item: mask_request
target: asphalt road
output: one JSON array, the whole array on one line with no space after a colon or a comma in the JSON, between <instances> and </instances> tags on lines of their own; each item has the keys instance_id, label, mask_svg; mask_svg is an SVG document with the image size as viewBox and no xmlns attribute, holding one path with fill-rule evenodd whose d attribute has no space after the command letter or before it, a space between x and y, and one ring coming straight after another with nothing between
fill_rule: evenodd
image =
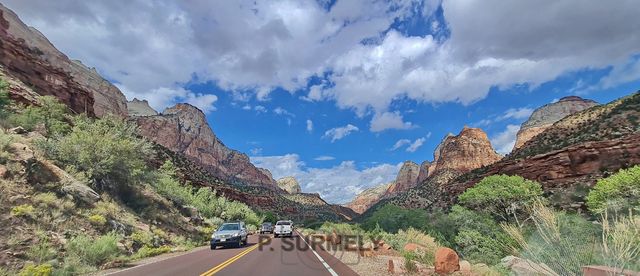
<instances>
[{"instance_id":1,"label":"asphalt road","mask_svg":"<svg viewBox=\"0 0 640 276\"><path fill-rule=\"evenodd\" d=\"M240 248L219 248L215 250L200 249L174 257L126 269L110 274L116 276L141 275L257 275L265 276L274 275L302 275L306 276L327 275L357 275L354 271L330 254L318 247L312 249L303 238L296 234L293 238L277 238L255 235L250 236L247 245ZM262 240L262 245L258 242Z\"/></svg>"}]
</instances>

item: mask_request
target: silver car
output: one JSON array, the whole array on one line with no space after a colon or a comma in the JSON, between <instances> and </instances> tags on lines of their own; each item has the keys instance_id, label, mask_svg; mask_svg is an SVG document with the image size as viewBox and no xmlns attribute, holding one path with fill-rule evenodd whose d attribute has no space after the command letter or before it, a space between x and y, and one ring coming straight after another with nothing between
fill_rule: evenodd
<instances>
[{"instance_id":1,"label":"silver car","mask_svg":"<svg viewBox=\"0 0 640 276\"><path fill-rule=\"evenodd\" d=\"M244 222L231 222L222 224L211 236L211 240L210 245L211 250L215 250L219 246L233 246L240 247L247 244L247 238L248 234Z\"/></svg>"}]
</instances>

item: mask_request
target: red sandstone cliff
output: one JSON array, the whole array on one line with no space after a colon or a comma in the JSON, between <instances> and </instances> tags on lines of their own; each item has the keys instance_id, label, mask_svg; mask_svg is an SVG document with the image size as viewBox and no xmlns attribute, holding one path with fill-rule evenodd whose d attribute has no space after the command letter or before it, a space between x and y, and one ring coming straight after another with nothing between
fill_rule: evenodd
<instances>
[{"instance_id":1,"label":"red sandstone cliff","mask_svg":"<svg viewBox=\"0 0 640 276\"><path fill-rule=\"evenodd\" d=\"M232 184L267 187L271 189L278 190L276 183L271 177L251 164L247 155L228 148L217 138L209 126L204 113L192 105L186 104L179 104L165 110L162 114L153 116L139 116L130 118L139 126L141 135L173 151L183 154L195 162L201 165L217 177Z\"/></svg>"}]
</instances>

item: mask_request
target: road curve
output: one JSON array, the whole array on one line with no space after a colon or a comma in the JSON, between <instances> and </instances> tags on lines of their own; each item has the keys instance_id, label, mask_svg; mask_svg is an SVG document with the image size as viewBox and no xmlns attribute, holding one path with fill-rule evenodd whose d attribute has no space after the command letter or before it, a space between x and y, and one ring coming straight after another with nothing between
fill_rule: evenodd
<instances>
[{"instance_id":1,"label":"road curve","mask_svg":"<svg viewBox=\"0 0 640 276\"><path fill-rule=\"evenodd\" d=\"M332 255L318 247L313 249L297 234L290 238L276 238L254 235L250 236L247 245L240 248L219 248L215 250L203 249L198 249L188 253L156 262L142 265L122 270L109 274L115 276L152 275L196 275L200 276L219 275L250 275L257 274L262 276L277 275L302 275L306 276L347 275L357 275L353 270Z\"/></svg>"}]
</instances>

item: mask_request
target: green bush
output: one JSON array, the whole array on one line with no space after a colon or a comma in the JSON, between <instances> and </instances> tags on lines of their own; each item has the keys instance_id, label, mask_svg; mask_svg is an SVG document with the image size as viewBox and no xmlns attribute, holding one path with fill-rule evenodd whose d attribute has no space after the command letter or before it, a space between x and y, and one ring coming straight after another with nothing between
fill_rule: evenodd
<instances>
[{"instance_id":1,"label":"green bush","mask_svg":"<svg viewBox=\"0 0 640 276\"><path fill-rule=\"evenodd\" d=\"M636 166L631 168L620 171L607 178L600 179L587 197L587 205L592 212L601 213L607 210L617 211L631 209L640 210L640 166Z\"/></svg>"},{"instance_id":2,"label":"green bush","mask_svg":"<svg viewBox=\"0 0 640 276\"><path fill-rule=\"evenodd\" d=\"M542 197L542 189L539 183L525 179L519 176L493 175L484 178L477 184L473 187L468 189L458 197L460 204L471 209L490 214L500 221L513 221L518 224L523 220L520 216L525 218L529 216L527 213L528 207L533 201Z\"/></svg>"},{"instance_id":3,"label":"green bush","mask_svg":"<svg viewBox=\"0 0 640 276\"><path fill-rule=\"evenodd\" d=\"M98 266L111 260L112 260L119 255L119 250L117 244L119 238L114 232L95 238L83 235L80 235L70 240L67 246L67 251L69 255L76 257L83 263L92 266Z\"/></svg>"},{"instance_id":4,"label":"green bush","mask_svg":"<svg viewBox=\"0 0 640 276\"><path fill-rule=\"evenodd\" d=\"M417 209L405 209L391 204L387 204L374 212L362 224L363 229L368 230L373 230L377 226L381 227L385 232L394 233L401 229L407 229L410 227L421 229L427 224L428 219L428 215L425 210Z\"/></svg>"},{"instance_id":5,"label":"green bush","mask_svg":"<svg viewBox=\"0 0 640 276\"><path fill-rule=\"evenodd\" d=\"M52 275L53 269L52 265L50 264L42 264L38 265L32 264L28 264L22 269L18 275L21 276L48 276Z\"/></svg>"},{"instance_id":6,"label":"green bush","mask_svg":"<svg viewBox=\"0 0 640 276\"><path fill-rule=\"evenodd\" d=\"M247 205L243 203L235 201L230 201L223 197L217 196L215 191L207 187L202 187L196 190L188 184L182 185L176 178L175 166L169 161L165 162L156 175L156 180L152 182L152 185L159 194L169 199L180 206L187 205L195 207L205 218L221 218L225 220L244 220L247 224L259 226L263 219Z\"/></svg>"},{"instance_id":7,"label":"green bush","mask_svg":"<svg viewBox=\"0 0 640 276\"><path fill-rule=\"evenodd\" d=\"M171 248L168 246L162 246L155 248L146 246L142 246L132 257L132 259L139 259L143 258L150 257L166 253L171 252Z\"/></svg>"},{"instance_id":8,"label":"green bush","mask_svg":"<svg viewBox=\"0 0 640 276\"><path fill-rule=\"evenodd\" d=\"M524 233L522 228L514 225L502 225L507 233L520 245L520 255L527 259L548 265L553 271L560 275L582 275L582 266L602 263L598 240L600 235L594 224L577 215L571 215L554 211L540 202L535 202L532 207L532 220L536 230L530 235Z\"/></svg>"},{"instance_id":9,"label":"green bush","mask_svg":"<svg viewBox=\"0 0 640 276\"><path fill-rule=\"evenodd\" d=\"M10 160L11 156L10 147L14 140L13 136L4 132L4 130L0 129L0 164L5 164Z\"/></svg>"},{"instance_id":10,"label":"green bush","mask_svg":"<svg viewBox=\"0 0 640 276\"><path fill-rule=\"evenodd\" d=\"M91 224L97 226L104 226L107 222L106 218L103 216L99 214L96 214L89 216L88 219Z\"/></svg>"},{"instance_id":11,"label":"green bush","mask_svg":"<svg viewBox=\"0 0 640 276\"><path fill-rule=\"evenodd\" d=\"M43 233L39 235L39 241L28 249L27 254L28 258L38 264L43 263L56 258L57 253L55 249L51 245L49 241L47 236Z\"/></svg>"},{"instance_id":12,"label":"green bush","mask_svg":"<svg viewBox=\"0 0 640 276\"><path fill-rule=\"evenodd\" d=\"M502 258L508 255L506 251L506 245L502 244L500 240L493 237L484 235L478 231L469 229L464 229L456 235L455 240L456 245L460 248L460 253L465 259L475 263L483 263L491 265L499 263Z\"/></svg>"},{"instance_id":13,"label":"green bush","mask_svg":"<svg viewBox=\"0 0 640 276\"><path fill-rule=\"evenodd\" d=\"M34 215L35 209L32 205L28 204L23 204L13 207L11 210L11 215L17 217L33 217Z\"/></svg>"},{"instance_id":14,"label":"green bush","mask_svg":"<svg viewBox=\"0 0 640 276\"><path fill-rule=\"evenodd\" d=\"M57 136L41 145L46 154L63 165L71 167L78 171L83 171L93 182L94 189L103 190L127 191L130 185L141 179L146 169L146 159L151 153L151 146L146 140L138 138L135 126L115 117L107 117L95 120L84 117L77 117L71 132L63 136Z\"/></svg>"},{"instance_id":15,"label":"green bush","mask_svg":"<svg viewBox=\"0 0 640 276\"><path fill-rule=\"evenodd\" d=\"M27 106L21 113L12 115L10 119L14 125L18 125L30 131L35 129L38 124L43 124L48 136L67 133L69 129L69 125L66 121L68 107L53 96L42 96L38 98L39 106L31 105L33 106Z\"/></svg>"}]
</instances>

